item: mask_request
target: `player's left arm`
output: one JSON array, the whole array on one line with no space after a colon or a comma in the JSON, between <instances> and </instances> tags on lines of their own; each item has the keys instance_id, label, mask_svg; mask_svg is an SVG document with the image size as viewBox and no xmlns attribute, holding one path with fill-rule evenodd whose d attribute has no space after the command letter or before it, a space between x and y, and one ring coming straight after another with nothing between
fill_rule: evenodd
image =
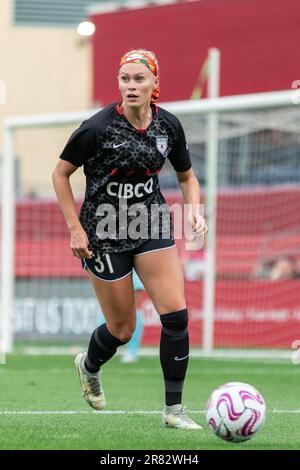
<instances>
[{"instance_id":1,"label":"player's left arm","mask_svg":"<svg viewBox=\"0 0 300 470\"><path fill-rule=\"evenodd\" d=\"M189 204L188 216L188 220L191 222L193 231L198 233L203 236L207 235L208 229L206 223L203 217L200 212L200 186L197 178L192 168L191 168L186 171L176 171L176 175L183 195L185 204Z\"/></svg>"}]
</instances>

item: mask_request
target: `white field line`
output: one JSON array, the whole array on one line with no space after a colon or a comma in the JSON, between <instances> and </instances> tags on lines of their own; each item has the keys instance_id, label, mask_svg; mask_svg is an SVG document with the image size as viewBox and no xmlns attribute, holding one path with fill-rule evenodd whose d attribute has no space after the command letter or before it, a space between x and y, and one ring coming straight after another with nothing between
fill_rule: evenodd
<instances>
[{"instance_id":1,"label":"white field line","mask_svg":"<svg viewBox=\"0 0 300 470\"><path fill-rule=\"evenodd\" d=\"M76 415L87 414L91 415L95 414L108 415L157 415L162 413L162 410L110 410L94 411L72 410L0 410L0 415ZM281 409L274 409L272 410L268 410L267 413L278 414L300 414L300 409L293 409L289 410ZM203 414L206 412L203 410L187 410L192 414Z\"/></svg>"}]
</instances>

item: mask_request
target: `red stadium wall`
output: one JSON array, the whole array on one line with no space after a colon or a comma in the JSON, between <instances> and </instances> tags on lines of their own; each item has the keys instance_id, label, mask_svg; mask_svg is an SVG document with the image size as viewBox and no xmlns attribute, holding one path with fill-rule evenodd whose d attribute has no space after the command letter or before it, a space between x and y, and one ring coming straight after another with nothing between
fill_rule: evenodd
<instances>
[{"instance_id":1,"label":"red stadium wall","mask_svg":"<svg viewBox=\"0 0 300 470\"><path fill-rule=\"evenodd\" d=\"M300 187L295 187L270 189L263 187L255 189L223 191L219 193L217 203L217 272L220 277L227 273L228 277L235 278L249 278L263 255L265 259L273 258L281 254L295 252L300 244L299 224L300 204ZM31 278L36 276L45 278L62 277L84 277L80 263L71 255L69 247L69 234L58 206L55 201L24 201L18 203L16 215L15 272L17 278ZM179 192L165 192L166 200L170 206L176 203L183 203L183 198ZM183 249L183 240L176 240L180 253ZM77 205L79 211L80 202Z\"/></svg>"},{"instance_id":2,"label":"red stadium wall","mask_svg":"<svg viewBox=\"0 0 300 470\"><path fill-rule=\"evenodd\" d=\"M300 339L300 280L295 279L275 282L265 281L235 281L229 280L216 282L216 303L214 329L214 343L215 347L268 348L283 348L290 349L293 342ZM202 343L203 293L203 285L202 281L192 282L185 281L186 300L189 311L189 330L191 345L198 346ZM143 340L143 344L147 345L158 344L160 335L160 324L157 318L157 324L153 325L155 314L151 314L152 304L146 300L143 308L146 325ZM149 318L149 323L147 326L147 318Z\"/></svg>"},{"instance_id":3,"label":"red stadium wall","mask_svg":"<svg viewBox=\"0 0 300 470\"><path fill-rule=\"evenodd\" d=\"M129 49L141 47L153 50L157 53L161 70L161 101L166 101L190 99L194 88L197 84L200 70L210 47L218 47L221 51L221 96L286 89L290 88L293 81L299 78L300 49L297 45L299 40L300 4L299 0L205 0L200 1L184 2L161 6L150 6L144 9L124 10L95 15L91 18L97 27L93 40L93 102L105 105L119 98L116 77L120 56Z\"/></svg>"},{"instance_id":4,"label":"red stadium wall","mask_svg":"<svg viewBox=\"0 0 300 470\"><path fill-rule=\"evenodd\" d=\"M298 253L298 267L300 271L300 242L299 225L300 203L300 187L288 187L270 188L262 187L255 189L235 190L220 192L218 196L217 229L217 261L215 345L219 346L248 347L281 347L290 348L292 341L300 338L300 279L296 280L274 282L253 279L253 275L262 258L271 259L283 253ZM16 281L29 281L36 279L52 280L81 279L87 276L82 270L80 262L72 256L69 246L69 234L56 201L20 201L17 205L16 219L15 268ZM186 298L190 313L190 330L191 344L196 346L201 343L203 306L202 301L203 282L201 281L185 281ZM143 344L157 344L160 332L159 319L150 301L146 299L143 305L145 324ZM165 194L169 205L182 201L182 196L178 192ZM184 241L178 239L176 243L180 254L183 253Z\"/></svg>"}]
</instances>

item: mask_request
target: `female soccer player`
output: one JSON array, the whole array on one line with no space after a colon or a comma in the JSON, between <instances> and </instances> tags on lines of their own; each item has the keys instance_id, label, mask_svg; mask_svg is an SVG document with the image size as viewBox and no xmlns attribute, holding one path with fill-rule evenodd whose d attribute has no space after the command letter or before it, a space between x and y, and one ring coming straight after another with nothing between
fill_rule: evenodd
<instances>
[{"instance_id":1,"label":"female soccer player","mask_svg":"<svg viewBox=\"0 0 300 470\"><path fill-rule=\"evenodd\" d=\"M199 184L191 167L190 156L181 124L175 116L156 105L159 94L158 63L153 52L134 49L121 58L118 74L118 84L122 99L120 103L111 104L87 120L72 134L63 151L53 173L53 182L59 203L71 235L71 248L73 255L81 259L93 286L106 321L92 333L87 353L79 353L75 359L84 398L92 408L99 410L105 407L105 399L99 370L116 352L117 348L129 341L135 328L136 318L132 273L134 267L158 313L162 324L160 347L160 359L165 385L165 404L163 412L163 424L168 427L187 429L202 428L188 417L182 403L182 391L189 358L188 312L185 301L183 272L175 244L170 212L160 191L158 175L167 157L174 167L185 202L191 206L190 218L193 230L204 236L207 231L206 223L196 209L201 199ZM77 214L69 178L83 164L86 177L86 192L79 218Z\"/></svg>"}]
</instances>

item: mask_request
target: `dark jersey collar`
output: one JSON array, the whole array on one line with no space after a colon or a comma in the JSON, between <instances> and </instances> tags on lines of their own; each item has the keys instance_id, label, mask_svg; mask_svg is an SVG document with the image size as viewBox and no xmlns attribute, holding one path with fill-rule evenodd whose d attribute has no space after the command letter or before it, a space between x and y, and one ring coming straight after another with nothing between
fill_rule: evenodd
<instances>
[{"instance_id":1,"label":"dark jersey collar","mask_svg":"<svg viewBox=\"0 0 300 470\"><path fill-rule=\"evenodd\" d=\"M158 111L158 108L156 104L152 103L151 106L152 112L154 117L155 113L156 115ZM120 103L118 103L116 107L117 112L119 115L123 115L123 110L122 112L121 106L122 102Z\"/></svg>"},{"instance_id":2,"label":"dark jersey collar","mask_svg":"<svg viewBox=\"0 0 300 470\"><path fill-rule=\"evenodd\" d=\"M153 118L155 117L155 116L158 112L158 108L156 104L152 103L151 106ZM116 112L117 110L118 115L123 116L125 117L123 112L121 108L121 106L122 102L120 103L118 103L116 107ZM141 133L145 133L147 129L141 128L136 130Z\"/></svg>"}]
</instances>

